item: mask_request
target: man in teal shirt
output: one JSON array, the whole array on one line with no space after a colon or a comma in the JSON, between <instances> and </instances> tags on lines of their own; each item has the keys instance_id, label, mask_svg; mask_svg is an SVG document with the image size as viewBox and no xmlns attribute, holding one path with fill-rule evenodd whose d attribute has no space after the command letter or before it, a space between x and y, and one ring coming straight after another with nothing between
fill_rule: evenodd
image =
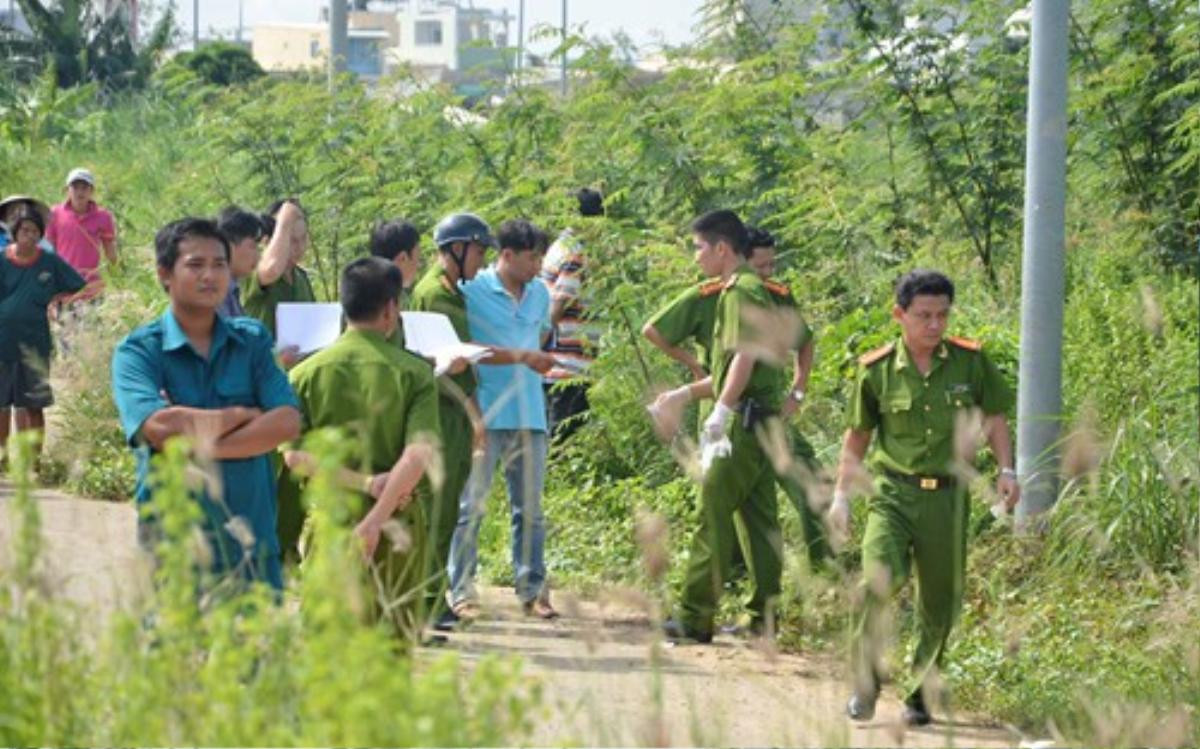
<instances>
[{"instance_id":1,"label":"man in teal shirt","mask_svg":"<svg viewBox=\"0 0 1200 749\"><path fill-rule=\"evenodd\" d=\"M272 355L272 338L262 324L250 318L225 319L215 312L226 296L230 279L228 242L210 219L186 218L167 225L155 236L158 278L170 297L170 307L160 318L131 332L115 349L112 365L113 391L123 430L138 459L137 502L148 507L141 515L138 537L147 545L155 538L154 487L149 470L150 457L172 436L192 437L200 456L213 460L219 469L218 491L198 490L195 495L203 510L202 530L213 554L210 572L217 577L266 582L277 590L282 588L276 521L275 481L268 455L284 442L298 437L300 430L299 402ZM239 531L248 527L252 538Z\"/></svg>"}]
</instances>

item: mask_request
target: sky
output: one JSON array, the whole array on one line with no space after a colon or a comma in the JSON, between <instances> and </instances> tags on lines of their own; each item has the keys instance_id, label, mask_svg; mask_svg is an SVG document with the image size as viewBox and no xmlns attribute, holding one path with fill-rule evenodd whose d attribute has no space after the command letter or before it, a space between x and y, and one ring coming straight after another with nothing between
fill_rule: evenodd
<instances>
[{"instance_id":1,"label":"sky","mask_svg":"<svg viewBox=\"0 0 1200 749\"><path fill-rule=\"evenodd\" d=\"M690 41L702 0L568 0L568 24L574 32L582 24L587 35L609 35L623 28L639 46L656 46L661 40L673 45ZM319 21L319 10L328 0L242 0L244 24L248 29L257 23L290 22L312 23ZM231 39L237 25L239 0L199 0L201 36L207 36L210 28ZM562 0L525 0L527 37L536 24L550 23L557 27L561 19ZM185 44L190 42L193 14L193 0L176 0L178 24L185 32ZM502 10L506 7L515 18L519 4L518 0L474 0L475 6ZM542 52L553 44L530 42L529 49ZM510 30L515 43L516 27L515 20Z\"/></svg>"}]
</instances>

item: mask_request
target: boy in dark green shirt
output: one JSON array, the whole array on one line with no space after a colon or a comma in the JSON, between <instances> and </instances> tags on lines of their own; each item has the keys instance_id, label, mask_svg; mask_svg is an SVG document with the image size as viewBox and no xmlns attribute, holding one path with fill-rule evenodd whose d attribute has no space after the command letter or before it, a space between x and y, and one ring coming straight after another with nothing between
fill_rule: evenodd
<instances>
[{"instance_id":1,"label":"boy in dark green shirt","mask_svg":"<svg viewBox=\"0 0 1200 749\"><path fill-rule=\"evenodd\" d=\"M54 402L49 380L49 369L52 346L47 308L59 297L80 291L85 285L84 279L58 255L46 252L38 246L46 228L39 212L26 210L18 214L10 226L14 242L0 249L0 448L5 447L10 429L11 408L17 408L17 430L44 430L44 409Z\"/></svg>"}]
</instances>

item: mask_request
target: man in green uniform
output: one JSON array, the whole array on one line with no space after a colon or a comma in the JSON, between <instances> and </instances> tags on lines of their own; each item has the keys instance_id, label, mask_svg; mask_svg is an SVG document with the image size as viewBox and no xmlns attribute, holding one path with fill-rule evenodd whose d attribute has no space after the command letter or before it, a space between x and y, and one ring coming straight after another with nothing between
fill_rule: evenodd
<instances>
[{"instance_id":1,"label":"man in green uniform","mask_svg":"<svg viewBox=\"0 0 1200 749\"><path fill-rule=\"evenodd\" d=\"M389 221L378 223L371 231L369 242L370 254L393 263L400 270L402 277L402 286L399 298L399 306L402 311L409 308L408 303L420 273L421 259L420 233L413 224L398 218Z\"/></svg>"},{"instance_id":2,"label":"man in green uniform","mask_svg":"<svg viewBox=\"0 0 1200 749\"><path fill-rule=\"evenodd\" d=\"M244 314L263 322L273 339L277 339L276 308L280 302L314 302L315 296L307 272L299 265L308 245L308 234L305 216L298 203L292 198L272 204L264 221L270 231L269 243L253 272L241 280L241 302ZM295 563L299 557L298 543L306 514L300 502L300 491L294 477L282 467L277 455L272 454L272 461L278 477L278 501L277 534L284 563ZM293 346L277 351L279 363L287 371L299 360L298 352Z\"/></svg>"},{"instance_id":3,"label":"man in green uniform","mask_svg":"<svg viewBox=\"0 0 1200 749\"><path fill-rule=\"evenodd\" d=\"M342 273L340 296L348 328L334 343L294 367L289 378L302 405L305 430L338 426L348 434L355 470L372 475L391 472L373 505L365 491L366 510L355 529L374 568L379 582L377 616L381 613L403 641L409 641L419 635L420 590L424 574L426 524L421 503L412 501L414 490L435 455L439 438L436 386L429 364L388 341L398 323L397 298L401 284L400 270L383 259L371 257L352 261ZM400 551L391 543L380 543L382 528L394 517L402 523L412 543Z\"/></svg>"},{"instance_id":4,"label":"man in green uniform","mask_svg":"<svg viewBox=\"0 0 1200 749\"><path fill-rule=\"evenodd\" d=\"M255 269L242 283L242 305L246 315L260 320L277 339L276 308L280 302L313 302L316 298L307 273L299 264L308 246L308 233L305 215L296 200L288 199L274 204L267 213L275 220L270 240ZM299 360L297 351L286 349L280 352L280 360L286 370Z\"/></svg>"},{"instance_id":5,"label":"man in green uniform","mask_svg":"<svg viewBox=\"0 0 1200 749\"><path fill-rule=\"evenodd\" d=\"M796 310L795 300L787 286L772 278L775 270L775 238L765 230L747 227L751 249L747 263L761 278L776 307L792 310L799 324L792 381L780 413L786 426L791 449L792 464L782 467L777 479L799 516L810 569L821 566L830 553L820 515L810 504L803 480L818 470L814 449L798 430L792 418L803 399L813 361L813 339L811 330ZM717 302L724 283L718 278L690 286L652 317L642 329L643 335L666 354L687 366L698 382L708 376L708 352L715 323ZM693 397L688 385L669 392L663 402L674 398L679 408ZM681 346L689 339L693 340L700 351L699 357ZM735 548L734 566L737 566L739 550Z\"/></svg>"},{"instance_id":6,"label":"man in green uniform","mask_svg":"<svg viewBox=\"0 0 1200 749\"><path fill-rule=\"evenodd\" d=\"M443 596L446 586L445 571L450 549L450 543L458 517L459 499L471 470L472 449L475 437L471 414L478 414L473 399L477 386L476 372L469 367L452 367L451 372L438 378L438 407L442 438L442 477L440 487L435 487L433 499L428 511L428 528L429 538L426 573L427 585L426 602L437 629L451 629L455 620L445 607ZM472 214L460 213L447 216L435 227L434 240L438 250L438 260L415 285L409 303L411 310L446 314L461 342L470 340L465 300L458 286L459 280L471 280L483 265L486 248L496 245L490 228L483 220Z\"/></svg>"},{"instance_id":7,"label":"man in green uniform","mask_svg":"<svg viewBox=\"0 0 1200 749\"><path fill-rule=\"evenodd\" d=\"M706 418L700 435L701 463L705 470L700 492L699 523L691 544L686 580L679 604L678 617L663 624L668 638L711 642L717 602L729 573L736 538L735 515L744 525L753 594L749 603L753 627L770 631L771 608L780 591L782 544L777 515L774 471L762 443L782 405L781 370L763 360L752 345L759 336L750 318L775 306L759 277L744 263L750 251L746 228L732 211L713 211L698 218L692 225L697 264L706 275L721 278L723 287L718 299L711 345L711 377L689 386L692 396L717 398L712 413Z\"/></svg>"},{"instance_id":8,"label":"man in green uniform","mask_svg":"<svg viewBox=\"0 0 1200 749\"><path fill-rule=\"evenodd\" d=\"M856 611L851 656L856 686L846 711L853 720L871 719L880 687L881 646L888 634L877 631L885 605L909 577L910 565L915 565L917 581L917 645L914 656L914 680L905 700L904 720L911 725L924 725L932 720L922 693L934 668L941 666L948 637L962 603L969 498L961 474L974 456L975 446L965 439L961 454L956 454L956 430L966 429L973 414L983 413L982 428L1000 469L996 490L1008 511L1018 502L1020 491L1013 468L1011 443L1005 413L1011 404L1011 393L1002 376L976 342L944 336L955 290L949 278L934 271L914 270L898 279L892 315L901 326L901 339L860 357L860 367L848 405L847 422L834 499L828 513L832 528L848 537L851 498L873 435L878 435L869 463L876 474L862 543L863 603Z\"/></svg>"}]
</instances>

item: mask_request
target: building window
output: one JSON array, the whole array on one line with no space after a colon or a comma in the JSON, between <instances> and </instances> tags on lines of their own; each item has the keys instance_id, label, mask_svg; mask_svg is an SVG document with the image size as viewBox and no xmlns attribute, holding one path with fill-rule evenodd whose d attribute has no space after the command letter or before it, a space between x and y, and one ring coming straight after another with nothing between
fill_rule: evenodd
<instances>
[{"instance_id":1,"label":"building window","mask_svg":"<svg viewBox=\"0 0 1200 749\"><path fill-rule=\"evenodd\" d=\"M418 46L439 46L443 44L442 21L416 21L414 27L415 44Z\"/></svg>"},{"instance_id":2,"label":"building window","mask_svg":"<svg viewBox=\"0 0 1200 749\"><path fill-rule=\"evenodd\" d=\"M377 76L382 73L382 59L380 45L376 39L366 39L350 37L348 41L347 69L351 72L362 75Z\"/></svg>"},{"instance_id":3,"label":"building window","mask_svg":"<svg viewBox=\"0 0 1200 749\"><path fill-rule=\"evenodd\" d=\"M310 41L310 57L315 58L319 56L320 48L319 40L315 39Z\"/></svg>"}]
</instances>

